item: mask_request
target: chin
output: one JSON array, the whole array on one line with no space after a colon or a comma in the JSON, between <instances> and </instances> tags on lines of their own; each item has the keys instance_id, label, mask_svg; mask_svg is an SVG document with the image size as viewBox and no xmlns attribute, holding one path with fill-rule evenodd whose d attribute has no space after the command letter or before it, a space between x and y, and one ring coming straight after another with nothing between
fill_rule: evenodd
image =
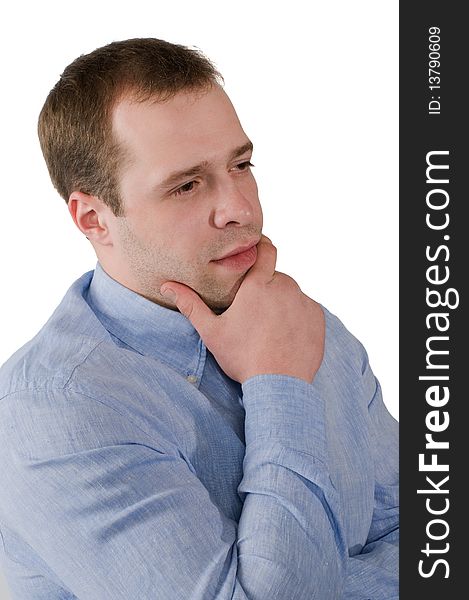
<instances>
[{"instance_id":1,"label":"chin","mask_svg":"<svg viewBox=\"0 0 469 600\"><path fill-rule=\"evenodd\" d=\"M202 299L212 311L218 314L222 313L230 307L235 298L244 277L243 277L234 284L228 291L218 290L216 294L212 291L206 294L200 293L199 294Z\"/></svg>"},{"instance_id":2,"label":"chin","mask_svg":"<svg viewBox=\"0 0 469 600\"><path fill-rule=\"evenodd\" d=\"M212 298L205 298L201 296L204 301L211 310L217 314L221 313L228 309L231 305L234 299L234 295L232 298L219 299L215 300Z\"/></svg>"}]
</instances>

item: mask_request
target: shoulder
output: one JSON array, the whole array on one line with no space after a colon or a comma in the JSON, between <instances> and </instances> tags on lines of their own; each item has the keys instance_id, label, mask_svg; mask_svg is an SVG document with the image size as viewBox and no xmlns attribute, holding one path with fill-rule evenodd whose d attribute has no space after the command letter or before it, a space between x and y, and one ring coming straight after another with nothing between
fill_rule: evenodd
<instances>
[{"instance_id":1,"label":"shoulder","mask_svg":"<svg viewBox=\"0 0 469 600\"><path fill-rule=\"evenodd\" d=\"M166 454L175 454L177 445L174 433L167 423L172 407L171 399L160 383L162 366L150 363L145 367L147 359L133 352L116 346L112 340L82 339L81 344L74 347L78 355L62 357L70 364L54 370L51 366L44 367L41 377L26 378L0 400L0 438L3 442L0 452L0 470L22 465L56 461L105 448L135 445L147 446ZM28 353L24 360L26 366L35 355Z\"/></svg>"},{"instance_id":2,"label":"shoulder","mask_svg":"<svg viewBox=\"0 0 469 600\"><path fill-rule=\"evenodd\" d=\"M30 390L40 387L59 387L65 385L76 367L85 360L87 356L109 336L91 310L84 297L93 273L91 272L85 274L71 286L58 306L42 329L27 343L10 357L0 370L0 399L10 394L23 390Z\"/></svg>"},{"instance_id":3,"label":"shoulder","mask_svg":"<svg viewBox=\"0 0 469 600\"><path fill-rule=\"evenodd\" d=\"M165 365L119 345L98 319L86 301L86 290L92 274L86 274L73 284L47 323L35 337L11 357L0 369L0 437L4 442L2 463L6 452L21 453L26 458L67 455L98 446L118 444L123 440L148 444L150 432L160 431L162 439L171 437L164 424L164 415L171 407L171 402L160 381L171 381L175 377Z\"/></svg>"}]
</instances>

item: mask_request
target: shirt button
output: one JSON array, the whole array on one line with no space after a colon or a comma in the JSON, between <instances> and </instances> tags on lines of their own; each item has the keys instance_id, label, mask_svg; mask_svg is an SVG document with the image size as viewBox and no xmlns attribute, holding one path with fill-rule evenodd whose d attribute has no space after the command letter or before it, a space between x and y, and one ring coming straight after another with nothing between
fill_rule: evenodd
<instances>
[{"instance_id":1,"label":"shirt button","mask_svg":"<svg viewBox=\"0 0 469 600\"><path fill-rule=\"evenodd\" d=\"M188 375L187 377L187 381L193 384L195 384L197 381L197 376L193 375Z\"/></svg>"}]
</instances>

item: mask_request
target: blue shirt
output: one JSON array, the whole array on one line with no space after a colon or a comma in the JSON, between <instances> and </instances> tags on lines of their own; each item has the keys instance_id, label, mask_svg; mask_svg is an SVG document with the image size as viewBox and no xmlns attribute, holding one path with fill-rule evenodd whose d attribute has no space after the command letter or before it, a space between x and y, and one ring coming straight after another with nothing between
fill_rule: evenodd
<instances>
[{"instance_id":1,"label":"blue shirt","mask_svg":"<svg viewBox=\"0 0 469 600\"><path fill-rule=\"evenodd\" d=\"M189 321L181 314L151 302L115 282L99 266L74 283L44 328L3 366L0 372L0 519L2 563L14 599L144 600L335 600L398 599L398 520L397 423L387 411L363 347L326 309L325 358L312 384L288 375L257 375L240 385L224 374Z\"/></svg>"}]
</instances>

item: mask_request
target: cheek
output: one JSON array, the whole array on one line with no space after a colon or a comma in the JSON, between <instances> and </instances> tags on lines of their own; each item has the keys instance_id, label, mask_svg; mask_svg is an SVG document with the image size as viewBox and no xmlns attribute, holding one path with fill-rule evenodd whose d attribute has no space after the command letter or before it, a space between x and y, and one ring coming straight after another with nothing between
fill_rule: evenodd
<instances>
[{"instance_id":1,"label":"cheek","mask_svg":"<svg viewBox=\"0 0 469 600\"><path fill-rule=\"evenodd\" d=\"M207 216L199 214L188 204L179 210L171 212L171 215L165 215L158 223L158 229L159 245L170 251L181 259L193 261L204 257L204 250L207 246Z\"/></svg>"},{"instance_id":2,"label":"cheek","mask_svg":"<svg viewBox=\"0 0 469 600\"><path fill-rule=\"evenodd\" d=\"M160 209L152 211L148 210L137 215L134 221L134 231L138 231L139 235L146 246L151 246L164 248L170 244L174 244L180 236L180 220L173 214L169 211Z\"/></svg>"}]
</instances>

